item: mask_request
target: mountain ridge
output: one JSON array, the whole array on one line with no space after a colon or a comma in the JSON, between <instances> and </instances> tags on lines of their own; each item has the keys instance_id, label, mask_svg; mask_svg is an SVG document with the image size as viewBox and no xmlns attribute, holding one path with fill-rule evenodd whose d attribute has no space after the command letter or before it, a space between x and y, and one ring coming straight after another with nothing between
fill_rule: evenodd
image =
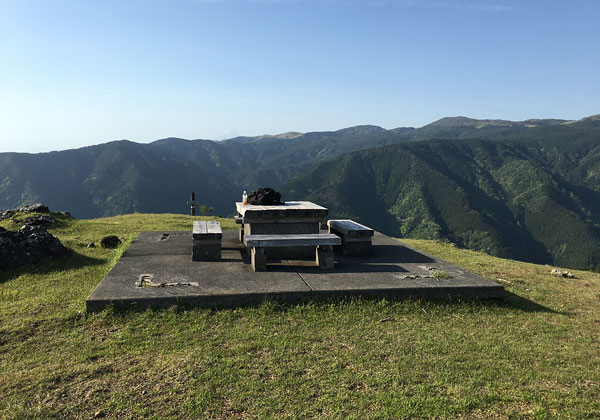
<instances>
[{"instance_id":1,"label":"mountain ridge","mask_svg":"<svg viewBox=\"0 0 600 420\"><path fill-rule=\"evenodd\" d=\"M394 236L433 239L447 239L466 248L482 250L492 255L541 263L562 264L573 267L593 267L600 263L600 126L598 124L594 141L583 139L564 142L558 138L541 141L495 141L470 139L452 141L434 140L415 143L400 143L346 154L333 161L318 164L281 187L287 196L300 196L328 207L336 217L353 219Z\"/></svg>"},{"instance_id":2,"label":"mountain ridge","mask_svg":"<svg viewBox=\"0 0 600 420\"><path fill-rule=\"evenodd\" d=\"M477 127L527 125L529 129L533 126L548 125L575 124L584 121L594 121L600 119L600 114L595 114L576 120L548 119L530 119L519 121L496 119L476 119L462 116L448 117L443 117L437 120L419 127L407 127L403 126L387 129L371 124L363 124L339 129L331 131L315 131L302 133L302 132L291 131L277 134L265 134L257 136L239 136L220 140L199 138L191 139L176 137L169 137L158 139L148 142L137 142L127 139L120 139L110 140L102 143L74 148L33 153L23 152L0 152L0 154L14 153L21 154L34 154L59 152L106 145L115 142L129 142L139 144L159 144L171 141L185 141L189 142L202 141L208 141L218 143L222 143L231 141L238 142L243 142L247 141L252 142L271 139L296 139L308 135L312 135L342 133L355 133L367 134L387 132L410 132L423 129L430 127Z\"/></svg>"},{"instance_id":3,"label":"mountain ridge","mask_svg":"<svg viewBox=\"0 0 600 420\"><path fill-rule=\"evenodd\" d=\"M297 133L275 136L259 136L248 141L166 138L147 143L118 140L82 148L34 154L0 153L0 208L11 208L42 201L54 209L71 211L75 217L90 218L135 212L154 213L160 212L185 213L189 211L187 200L191 191L196 192L196 200L213 208L216 215L231 215L242 191L268 186L282 190L284 199L310 199L330 207L330 216L354 218L393 236L448 239L468 248L484 250L495 255L540 262L558 261L567 266L592 266L600 264L599 242L600 164L600 117L592 116L575 121L557 120L529 120L513 123L450 117L419 128L401 127L388 130L374 125L362 125L334 131ZM571 230L557 229L568 241L551 235L547 222L559 213ZM576 245L578 234L589 249ZM581 256L571 253L574 248ZM351 199L353 194L362 200Z\"/></svg>"}]
</instances>

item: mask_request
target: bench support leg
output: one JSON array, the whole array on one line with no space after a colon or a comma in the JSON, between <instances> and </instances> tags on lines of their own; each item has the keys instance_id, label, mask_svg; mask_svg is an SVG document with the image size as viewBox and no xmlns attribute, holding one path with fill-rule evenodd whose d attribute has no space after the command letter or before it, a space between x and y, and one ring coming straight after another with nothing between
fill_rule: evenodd
<instances>
[{"instance_id":1,"label":"bench support leg","mask_svg":"<svg viewBox=\"0 0 600 420\"><path fill-rule=\"evenodd\" d=\"M192 261L217 261L221 260L221 255L222 245L221 240L208 241L204 240L199 240L193 239L192 252Z\"/></svg>"},{"instance_id":2,"label":"bench support leg","mask_svg":"<svg viewBox=\"0 0 600 420\"><path fill-rule=\"evenodd\" d=\"M343 255L348 256L365 256L372 255L372 244L371 240L365 241L352 241L342 240L342 249Z\"/></svg>"},{"instance_id":3,"label":"bench support leg","mask_svg":"<svg viewBox=\"0 0 600 420\"><path fill-rule=\"evenodd\" d=\"M251 262L253 271L266 271L266 256L264 248L252 248L251 253Z\"/></svg>"},{"instance_id":4,"label":"bench support leg","mask_svg":"<svg viewBox=\"0 0 600 420\"><path fill-rule=\"evenodd\" d=\"M240 226L240 229L238 233L238 238L241 243L245 242L244 241L244 226L242 223Z\"/></svg>"},{"instance_id":5,"label":"bench support leg","mask_svg":"<svg viewBox=\"0 0 600 420\"><path fill-rule=\"evenodd\" d=\"M330 270L334 268L334 258L333 247L329 245L323 245L317 247L316 254L316 261L321 269L326 269Z\"/></svg>"}]
</instances>

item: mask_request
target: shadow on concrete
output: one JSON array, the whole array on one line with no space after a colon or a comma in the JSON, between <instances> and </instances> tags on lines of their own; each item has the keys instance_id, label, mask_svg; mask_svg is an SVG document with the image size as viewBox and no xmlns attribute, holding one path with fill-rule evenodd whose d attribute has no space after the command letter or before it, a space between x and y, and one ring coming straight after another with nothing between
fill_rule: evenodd
<instances>
[{"instance_id":1,"label":"shadow on concrete","mask_svg":"<svg viewBox=\"0 0 600 420\"><path fill-rule=\"evenodd\" d=\"M373 250L372 255L366 256L359 256L345 257L340 253L336 253L336 260L342 263L346 262L357 263L422 263L433 263L435 260L427 256L406 247L399 245L373 245L372 250Z\"/></svg>"},{"instance_id":2,"label":"shadow on concrete","mask_svg":"<svg viewBox=\"0 0 600 420\"><path fill-rule=\"evenodd\" d=\"M322 274L333 273L337 274L352 273L405 273L409 271L397 265L385 264L367 264L351 263L353 264L336 263L334 270L323 270L315 265L314 261L293 261L289 264L285 261L280 261L268 260L267 272L292 272L301 274L305 273ZM246 263L250 264L249 259Z\"/></svg>"},{"instance_id":3,"label":"shadow on concrete","mask_svg":"<svg viewBox=\"0 0 600 420\"><path fill-rule=\"evenodd\" d=\"M74 269L78 269L87 266L94 266L104 264L108 260L85 256L85 255L72 251L70 255L57 260L51 260L2 271L0 271L0 283L6 282L24 274L43 275L47 275L56 272L66 271Z\"/></svg>"},{"instance_id":4,"label":"shadow on concrete","mask_svg":"<svg viewBox=\"0 0 600 420\"><path fill-rule=\"evenodd\" d=\"M389 264L381 264L373 263L363 264L356 262L349 264L340 262L335 265L333 272L338 273L405 273L409 271L397 265ZM302 273L303 267L297 267L297 272ZM320 273L321 269L317 268L314 272Z\"/></svg>"},{"instance_id":5,"label":"shadow on concrete","mask_svg":"<svg viewBox=\"0 0 600 420\"><path fill-rule=\"evenodd\" d=\"M222 256L220 261L227 262L250 263L250 259L246 252L245 248L239 246L222 246Z\"/></svg>"},{"instance_id":6,"label":"shadow on concrete","mask_svg":"<svg viewBox=\"0 0 600 420\"><path fill-rule=\"evenodd\" d=\"M241 256L238 258L221 258L220 262L225 262L244 263L249 264L250 262L251 261L247 258Z\"/></svg>"}]
</instances>

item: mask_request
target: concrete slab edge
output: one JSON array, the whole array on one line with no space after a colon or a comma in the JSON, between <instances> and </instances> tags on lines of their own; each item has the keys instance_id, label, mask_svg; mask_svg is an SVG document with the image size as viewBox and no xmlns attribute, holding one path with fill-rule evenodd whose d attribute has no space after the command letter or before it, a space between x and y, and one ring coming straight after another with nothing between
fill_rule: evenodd
<instances>
[{"instance_id":1,"label":"concrete slab edge","mask_svg":"<svg viewBox=\"0 0 600 420\"><path fill-rule=\"evenodd\" d=\"M425 298L449 298L456 297L479 298L500 298L504 296L504 288L500 285L495 286L473 286L455 287L411 288L332 290L327 290L304 292L258 293L172 297L129 298L123 299L100 299L90 296L86 302L86 311L90 313L99 312L112 305L118 308L129 308L144 309L155 308L162 309L177 305L189 307L210 308L223 308L254 305L259 304L267 300L288 304L296 304L312 300L329 299L344 299L361 297L382 298L397 300Z\"/></svg>"}]
</instances>

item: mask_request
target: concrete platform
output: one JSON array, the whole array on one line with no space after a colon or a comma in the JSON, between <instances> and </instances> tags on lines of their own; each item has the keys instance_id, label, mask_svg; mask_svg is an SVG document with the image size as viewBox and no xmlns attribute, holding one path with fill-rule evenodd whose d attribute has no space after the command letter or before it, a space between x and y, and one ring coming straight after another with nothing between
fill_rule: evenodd
<instances>
[{"instance_id":1,"label":"concrete platform","mask_svg":"<svg viewBox=\"0 0 600 420\"><path fill-rule=\"evenodd\" d=\"M222 307L258 303L266 299L289 303L324 297L339 297L366 296L396 299L418 297L442 297L458 296L481 297L501 297L504 291L501 285L446 262L377 232L373 237L373 252L371 256L359 257L335 256L336 264L333 270L322 270L312 261L272 261L265 272L254 272L235 231L223 231L222 261L191 261L192 236L191 232L142 232L88 298L85 304L88 312L100 311L108 305L146 307L167 307L175 304L205 307ZM435 278L432 273L437 270L444 271L450 278Z\"/></svg>"}]
</instances>

